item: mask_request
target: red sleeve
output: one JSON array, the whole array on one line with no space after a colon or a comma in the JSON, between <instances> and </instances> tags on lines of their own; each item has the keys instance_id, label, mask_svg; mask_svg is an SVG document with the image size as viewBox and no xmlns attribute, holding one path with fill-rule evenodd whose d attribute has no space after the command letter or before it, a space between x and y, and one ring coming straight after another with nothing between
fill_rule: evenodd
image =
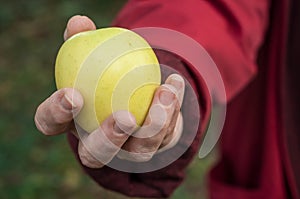
<instances>
[{"instance_id":1,"label":"red sleeve","mask_svg":"<svg viewBox=\"0 0 300 199\"><path fill-rule=\"evenodd\" d=\"M160 27L172 29L183 33L189 36L201 44L209 53L218 67L224 81L227 96L228 100L232 99L236 94L248 84L256 73L257 67L255 64L257 51L263 38L267 20L268 1L256 0L251 1L247 0L234 1L220 0L213 1L197 0L188 0L184 1L178 0L169 1L153 0L130 0L121 11L114 22L114 26L119 26L131 29L142 27ZM129 196L150 197L168 197L182 181L184 177L184 171L189 163L196 154L200 144L201 136L204 132L209 121L210 113L210 99L205 85L201 76L201 70L196 73L192 72L196 67L186 64L171 54L157 53L161 62L173 67L188 80L197 94L200 106L201 116L200 127L198 133L189 149L177 160L168 166L157 171L147 173L139 174L128 173L117 171L108 167L100 169L91 169L83 166L84 170L98 183L102 186L109 189L120 192ZM69 134L69 140L76 155L77 153L77 142L76 138ZM186 108L186 116L191 120L193 119L193 107ZM188 103L188 99L185 99L185 103ZM188 131L185 127L184 131Z\"/></svg>"},{"instance_id":2,"label":"red sleeve","mask_svg":"<svg viewBox=\"0 0 300 199\"><path fill-rule=\"evenodd\" d=\"M241 0L237 1L217 0L213 1L201 0L188 0L184 1L178 0L173 0L172 2L156 0L130 0L123 9L114 21L114 25L132 29L142 27L159 27L168 28L183 33L197 41L206 49L217 65L222 76L225 85L226 93L228 100L232 99L236 94L246 86L257 73L257 66L256 64L257 52L264 38L265 32L267 25L269 13L269 0ZM196 83L200 77L195 78Z\"/></svg>"}]
</instances>

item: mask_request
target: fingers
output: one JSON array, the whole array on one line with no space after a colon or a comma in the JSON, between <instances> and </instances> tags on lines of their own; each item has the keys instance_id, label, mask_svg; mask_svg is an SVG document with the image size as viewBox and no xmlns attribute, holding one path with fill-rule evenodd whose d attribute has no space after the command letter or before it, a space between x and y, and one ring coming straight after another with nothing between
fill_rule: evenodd
<instances>
[{"instance_id":1,"label":"fingers","mask_svg":"<svg viewBox=\"0 0 300 199\"><path fill-rule=\"evenodd\" d=\"M185 87L184 80L178 75L173 74L169 76L166 81L166 84L170 84L175 86L177 90L177 98L179 106L177 105L175 108L173 119L170 124L166 135L160 147L161 148L167 149L173 147L177 142L181 135L183 123L182 116L180 112L180 109L183 102ZM168 147L163 147L167 145L169 145ZM172 140L172 144L170 143ZM164 150L159 150L162 151Z\"/></svg>"},{"instance_id":2,"label":"fingers","mask_svg":"<svg viewBox=\"0 0 300 199\"><path fill-rule=\"evenodd\" d=\"M176 122L176 124L172 132L172 133L167 134L164 139L161 145L160 146L159 150L156 152L158 153L162 152L171 148L175 146L178 142L182 134L183 128L183 118L181 113L179 113Z\"/></svg>"},{"instance_id":3,"label":"fingers","mask_svg":"<svg viewBox=\"0 0 300 199\"><path fill-rule=\"evenodd\" d=\"M125 111L118 111L111 116L102 123L100 128L95 131L89 135L85 137L81 137L78 149L79 156L83 165L92 168L100 168L111 161L113 158L119 151L121 147L126 141L136 128L136 122L133 116L129 112Z\"/></svg>"},{"instance_id":4,"label":"fingers","mask_svg":"<svg viewBox=\"0 0 300 199\"><path fill-rule=\"evenodd\" d=\"M158 88L156 92L148 115L142 128L141 128L132 136L128 140L123 146L123 150L118 153L118 158L126 159L131 161L144 162L150 160L157 151L163 142L164 138L168 135L170 138L168 142L171 142L173 135L169 135L173 133L180 110L180 106L182 103L184 92L184 80L178 75L173 74L169 77L165 84Z\"/></svg>"},{"instance_id":5,"label":"fingers","mask_svg":"<svg viewBox=\"0 0 300 199\"><path fill-rule=\"evenodd\" d=\"M96 27L94 23L91 19L86 16L83 16L78 15L71 17L68 22L64 34L64 39L66 40L72 36L78 33L91 30L95 30L96 28Z\"/></svg>"},{"instance_id":6,"label":"fingers","mask_svg":"<svg viewBox=\"0 0 300 199\"><path fill-rule=\"evenodd\" d=\"M73 117L77 115L81 109L83 105L83 99L79 92L71 88L65 88L57 91L53 94L41 104L37 109L35 116L35 123L39 131L46 135L56 135L64 132L69 129L72 122Z\"/></svg>"},{"instance_id":7,"label":"fingers","mask_svg":"<svg viewBox=\"0 0 300 199\"><path fill-rule=\"evenodd\" d=\"M169 84L175 87L177 91L176 93L178 95L176 96L180 106L181 108L181 104L182 106L185 90L185 84L184 80L180 75L176 74L173 74L169 76L166 81L165 84Z\"/></svg>"}]
</instances>

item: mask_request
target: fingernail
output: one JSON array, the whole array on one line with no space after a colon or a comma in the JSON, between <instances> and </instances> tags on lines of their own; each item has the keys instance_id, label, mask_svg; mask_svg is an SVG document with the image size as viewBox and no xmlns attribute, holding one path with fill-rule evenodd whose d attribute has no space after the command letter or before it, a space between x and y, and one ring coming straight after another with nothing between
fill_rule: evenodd
<instances>
[{"instance_id":1,"label":"fingernail","mask_svg":"<svg viewBox=\"0 0 300 199\"><path fill-rule=\"evenodd\" d=\"M64 109L68 110L72 110L76 108L77 108L77 107L70 97L66 94L65 93L61 100L61 105L62 105Z\"/></svg>"},{"instance_id":2,"label":"fingernail","mask_svg":"<svg viewBox=\"0 0 300 199\"><path fill-rule=\"evenodd\" d=\"M159 96L159 100L163 105L168 106L172 104L173 103L175 98L175 94L171 91L166 89L162 89L160 92Z\"/></svg>"},{"instance_id":3,"label":"fingernail","mask_svg":"<svg viewBox=\"0 0 300 199\"><path fill-rule=\"evenodd\" d=\"M68 32L68 28L66 28L64 32L64 36L63 34L64 40L67 40Z\"/></svg>"},{"instance_id":4,"label":"fingernail","mask_svg":"<svg viewBox=\"0 0 300 199\"><path fill-rule=\"evenodd\" d=\"M115 132L118 134L124 134L124 132L120 129L116 123L115 122L113 129L114 129L114 133Z\"/></svg>"},{"instance_id":5,"label":"fingernail","mask_svg":"<svg viewBox=\"0 0 300 199\"><path fill-rule=\"evenodd\" d=\"M124 127L126 128L122 127L120 129L120 127L116 122L113 127L115 133L120 134L124 134L131 135L134 130L135 126L129 127Z\"/></svg>"},{"instance_id":6,"label":"fingernail","mask_svg":"<svg viewBox=\"0 0 300 199\"><path fill-rule=\"evenodd\" d=\"M183 89L182 88L184 84L184 81L182 77L180 75L176 74L172 74L170 77L170 84L174 86L176 89L177 90Z\"/></svg>"},{"instance_id":7,"label":"fingernail","mask_svg":"<svg viewBox=\"0 0 300 199\"><path fill-rule=\"evenodd\" d=\"M136 127L136 122L134 117L127 111L119 111L114 113L113 112L113 116L115 120L114 129L115 132L121 134L128 134L128 135L132 134L132 133Z\"/></svg>"}]
</instances>

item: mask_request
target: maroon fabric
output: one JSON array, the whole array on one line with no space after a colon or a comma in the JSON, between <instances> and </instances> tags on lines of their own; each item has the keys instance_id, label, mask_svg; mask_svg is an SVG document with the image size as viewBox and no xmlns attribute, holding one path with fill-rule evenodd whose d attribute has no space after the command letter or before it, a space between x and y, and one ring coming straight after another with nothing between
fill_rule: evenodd
<instances>
[{"instance_id":1,"label":"maroon fabric","mask_svg":"<svg viewBox=\"0 0 300 199\"><path fill-rule=\"evenodd\" d=\"M210 198L217 199L253 198L257 199L274 198L282 199L287 198L298 198L295 186L295 180L287 153L287 148L283 129L282 114L281 72L284 65L285 44L288 1L271 0L241 0L237 1L219 0L212 1L196 0L174 0L170 1L152 0L129 0L114 22L115 25L132 29L140 27L154 26L168 28L181 32L191 37L204 46L216 63L223 78L228 98L228 110L220 144L221 157L216 167L211 170L209 177ZM84 167L85 171L97 182L103 186L130 196L159 197L168 197L181 182L184 176L184 170L197 151L203 131L209 122L210 106L208 95L200 75L190 72L193 66L186 65L179 61L174 62L162 54L161 61L168 60L168 65L172 64L183 75L190 81L199 96L202 118L200 130L190 149L178 160L169 166L156 172L141 174L132 174L116 171L107 167L100 169L91 169ZM76 154L77 140L69 134L69 139Z\"/></svg>"},{"instance_id":2,"label":"maroon fabric","mask_svg":"<svg viewBox=\"0 0 300 199\"><path fill-rule=\"evenodd\" d=\"M291 169L290 161L288 157L285 135L283 128L282 107L282 74L281 74L285 59L285 42L287 26L287 19L288 1L274 1L270 10L270 21L268 33L266 35L264 44L258 57L258 62L259 72L256 78L234 99L228 105L228 111L225 126L223 130L221 145L221 150L222 156L218 165L214 168L210 174L210 188L211 198L229 198L225 195L230 195L230 198L298 198L294 175Z\"/></svg>"},{"instance_id":3,"label":"maroon fabric","mask_svg":"<svg viewBox=\"0 0 300 199\"><path fill-rule=\"evenodd\" d=\"M294 0L290 4L291 12L289 24L289 30L287 50L287 67L285 67L283 72L284 76L284 85L283 90L285 98L284 99L284 112L286 136L293 169L294 171L297 183L297 187L298 193L300 190L300 163L299 159L300 143L300 134L294 132L299 132L300 116L299 118L300 108L300 86L299 82L300 66L299 58L300 50L300 37L299 39L300 31L300 1Z\"/></svg>"}]
</instances>

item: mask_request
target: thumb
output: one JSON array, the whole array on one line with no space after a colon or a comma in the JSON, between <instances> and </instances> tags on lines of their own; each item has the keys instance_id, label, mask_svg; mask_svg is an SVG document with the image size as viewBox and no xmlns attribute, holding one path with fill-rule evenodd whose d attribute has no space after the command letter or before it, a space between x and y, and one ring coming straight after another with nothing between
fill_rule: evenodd
<instances>
[{"instance_id":1,"label":"thumb","mask_svg":"<svg viewBox=\"0 0 300 199\"><path fill-rule=\"evenodd\" d=\"M64 40L66 40L72 36L78 33L91 30L95 30L96 28L95 24L94 23L91 19L86 16L74 15L76 16L71 17L68 22L64 33Z\"/></svg>"}]
</instances>

